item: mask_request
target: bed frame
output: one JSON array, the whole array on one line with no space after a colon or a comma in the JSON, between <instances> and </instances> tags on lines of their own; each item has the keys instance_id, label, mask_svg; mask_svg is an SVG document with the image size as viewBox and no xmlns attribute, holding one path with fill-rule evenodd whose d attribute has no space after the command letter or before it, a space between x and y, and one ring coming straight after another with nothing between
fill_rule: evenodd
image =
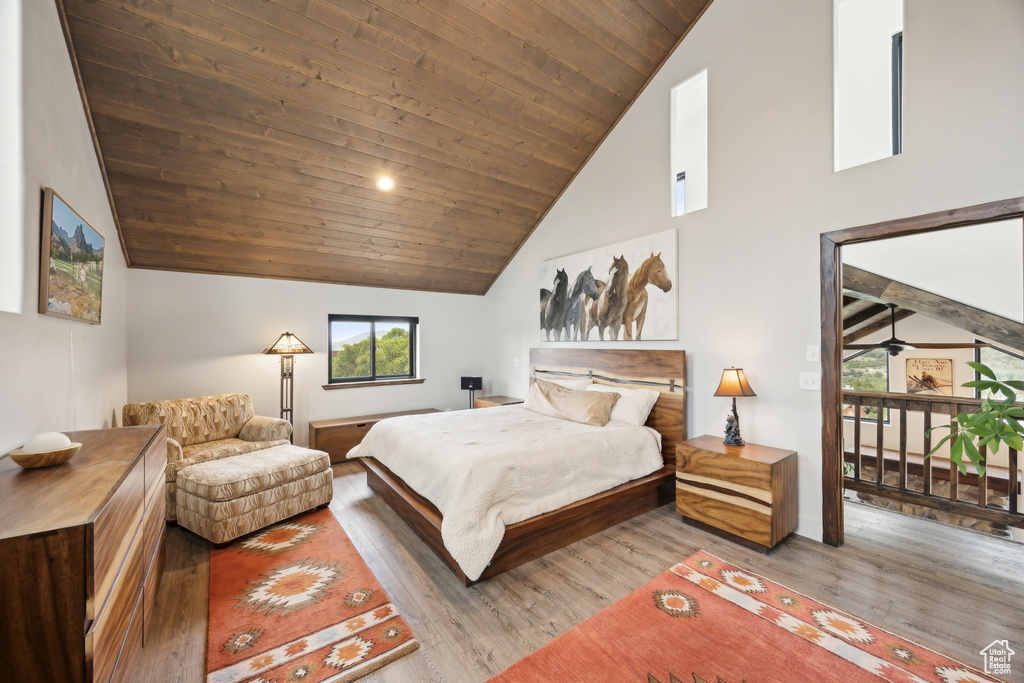
<instances>
[{"instance_id":1,"label":"bed frame","mask_svg":"<svg viewBox=\"0 0 1024 683\"><path fill-rule=\"evenodd\" d=\"M379 494L445 563L466 586L489 578L670 502L674 498L675 446L686 438L685 352L672 350L573 349L544 348L530 351L531 381L548 377L589 377L596 383L657 390L662 393L646 424L661 434L665 466L654 473L569 505L506 527L504 537L489 565L476 581L469 580L445 548L441 536L441 514L434 505L414 491L375 458L361 458L370 488Z\"/></svg>"}]
</instances>

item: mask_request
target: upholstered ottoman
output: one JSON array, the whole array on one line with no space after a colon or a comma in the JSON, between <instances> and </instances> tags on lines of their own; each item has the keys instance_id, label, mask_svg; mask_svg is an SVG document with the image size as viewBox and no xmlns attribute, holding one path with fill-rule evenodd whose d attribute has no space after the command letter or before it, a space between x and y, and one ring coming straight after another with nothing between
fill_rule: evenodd
<instances>
[{"instance_id":1,"label":"upholstered ottoman","mask_svg":"<svg viewBox=\"0 0 1024 683\"><path fill-rule=\"evenodd\" d=\"M193 464L180 469L176 476L176 515L180 525L217 544L224 543L299 513L330 502L333 495L332 473L328 453L285 444L232 457Z\"/></svg>"}]
</instances>

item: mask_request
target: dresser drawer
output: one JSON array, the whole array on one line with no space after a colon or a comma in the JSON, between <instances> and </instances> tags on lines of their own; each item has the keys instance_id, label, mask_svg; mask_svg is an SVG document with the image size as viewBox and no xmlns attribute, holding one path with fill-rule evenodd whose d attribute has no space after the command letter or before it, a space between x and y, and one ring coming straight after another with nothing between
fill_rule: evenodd
<instances>
[{"instance_id":1,"label":"dresser drawer","mask_svg":"<svg viewBox=\"0 0 1024 683\"><path fill-rule=\"evenodd\" d=\"M86 569L92 571L91 582L87 582L87 619L94 619L107 599L116 576L131 543L142 520L144 496L144 462L140 459L127 474L121 486L115 489L92 525L92 544L93 564Z\"/></svg>"},{"instance_id":2,"label":"dresser drawer","mask_svg":"<svg viewBox=\"0 0 1024 683\"><path fill-rule=\"evenodd\" d=\"M332 463L343 462L346 458L348 451L360 443L372 426L382 419L408 415L417 415L438 412L436 408L423 409L326 420L310 421L309 426L309 448L327 452Z\"/></svg>"},{"instance_id":3,"label":"dresser drawer","mask_svg":"<svg viewBox=\"0 0 1024 683\"><path fill-rule=\"evenodd\" d=\"M167 530L167 525L162 523L157 540L157 547L144 576L143 597L143 643L147 641L151 621L155 608L155 601L165 564L166 554L166 547L165 543Z\"/></svg>"},{"instance_id":4,"label":"dresser drawer","mask_svg":"<svg viewBox=\"0 0 1024 683\"><path fill-rule=\"evenodd\" d=\"M135 671L141 652L143 641L143 598L141 594L137 600L129 623L111 679L111 683L131 683L136 680Z\"/></svg>"},{"instance_id":5,"label":"dresser drawer","mask_svg":"<svg viewBox=\"0 0 1024 683\"><path fill-rule=\"evenodd\" d=\"M86 648L87 656L91 653L93 681L109 681L121 652L123 643L142 591L143 579L143 542L141 529L132 537L126 560L116 577L109 598L86 635Z\"/></svg>"}]
</instances>

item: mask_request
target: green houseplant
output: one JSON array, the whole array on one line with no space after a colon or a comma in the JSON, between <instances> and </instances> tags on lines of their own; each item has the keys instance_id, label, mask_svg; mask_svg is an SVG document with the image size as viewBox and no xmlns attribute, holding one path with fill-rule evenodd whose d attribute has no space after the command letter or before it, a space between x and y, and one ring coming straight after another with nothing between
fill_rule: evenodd
<instances>
[{"instance_id":1,"label":"green houseplant","mask_svg":"<svg viewBox=\"0 0 1024 683\"><path fill-rule=\"evenodd\" d=\"M949 429L950 433L942 438L926 457L932 456L941 446L952 440L949 459L957 465L961 473L966 473L964 454L972 462L979 475L985 475L984 457L980 453L980 447L988 447L992 453L997 452L1001 443L1018 451L1024 450L1024 427L1020 422L1024 417L1024 408L1017 404L1015 390L1024 391L1024 381L1016 380L999 381L990 367L978 362L966 363L985 378L964 383L963 387L976 388L982 391L991 391L992 395L984 398L978 411L972 414L960 413L952 419L949 425L942 425L929 430L928 434L937 429ZM1001 395L1001 401L994 398Z\"/></svg>"}]
</instances>

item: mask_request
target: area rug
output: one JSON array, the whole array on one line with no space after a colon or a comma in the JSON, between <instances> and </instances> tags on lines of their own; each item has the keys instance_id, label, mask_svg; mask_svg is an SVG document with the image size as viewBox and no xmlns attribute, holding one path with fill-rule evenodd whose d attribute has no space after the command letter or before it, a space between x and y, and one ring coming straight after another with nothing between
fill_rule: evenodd
<instances>
[{"instance_id":1,"label":"area rug","mask_svg":"<svg viewBox=\"0 0 1024 683\"><path fill-rule=\"evenodd\" d=\"M703 552L699 552L490 679L491 683L554 681L565 682L634 681L641 683L841 682L866 681L972 683L995 680L956 661Z\"/></svg>"},{"instance_id":2,"label":"area rug","mask_svg":"<svg viewBox=\"0 0 1024 683\"><path fill-rule=\"evenodd\" d=\"M300 515L211 551L207 683L322 681L341 682L355 680L416 649L418 644L409 628L328 508Z\"/></svg>"}]
</instances>

